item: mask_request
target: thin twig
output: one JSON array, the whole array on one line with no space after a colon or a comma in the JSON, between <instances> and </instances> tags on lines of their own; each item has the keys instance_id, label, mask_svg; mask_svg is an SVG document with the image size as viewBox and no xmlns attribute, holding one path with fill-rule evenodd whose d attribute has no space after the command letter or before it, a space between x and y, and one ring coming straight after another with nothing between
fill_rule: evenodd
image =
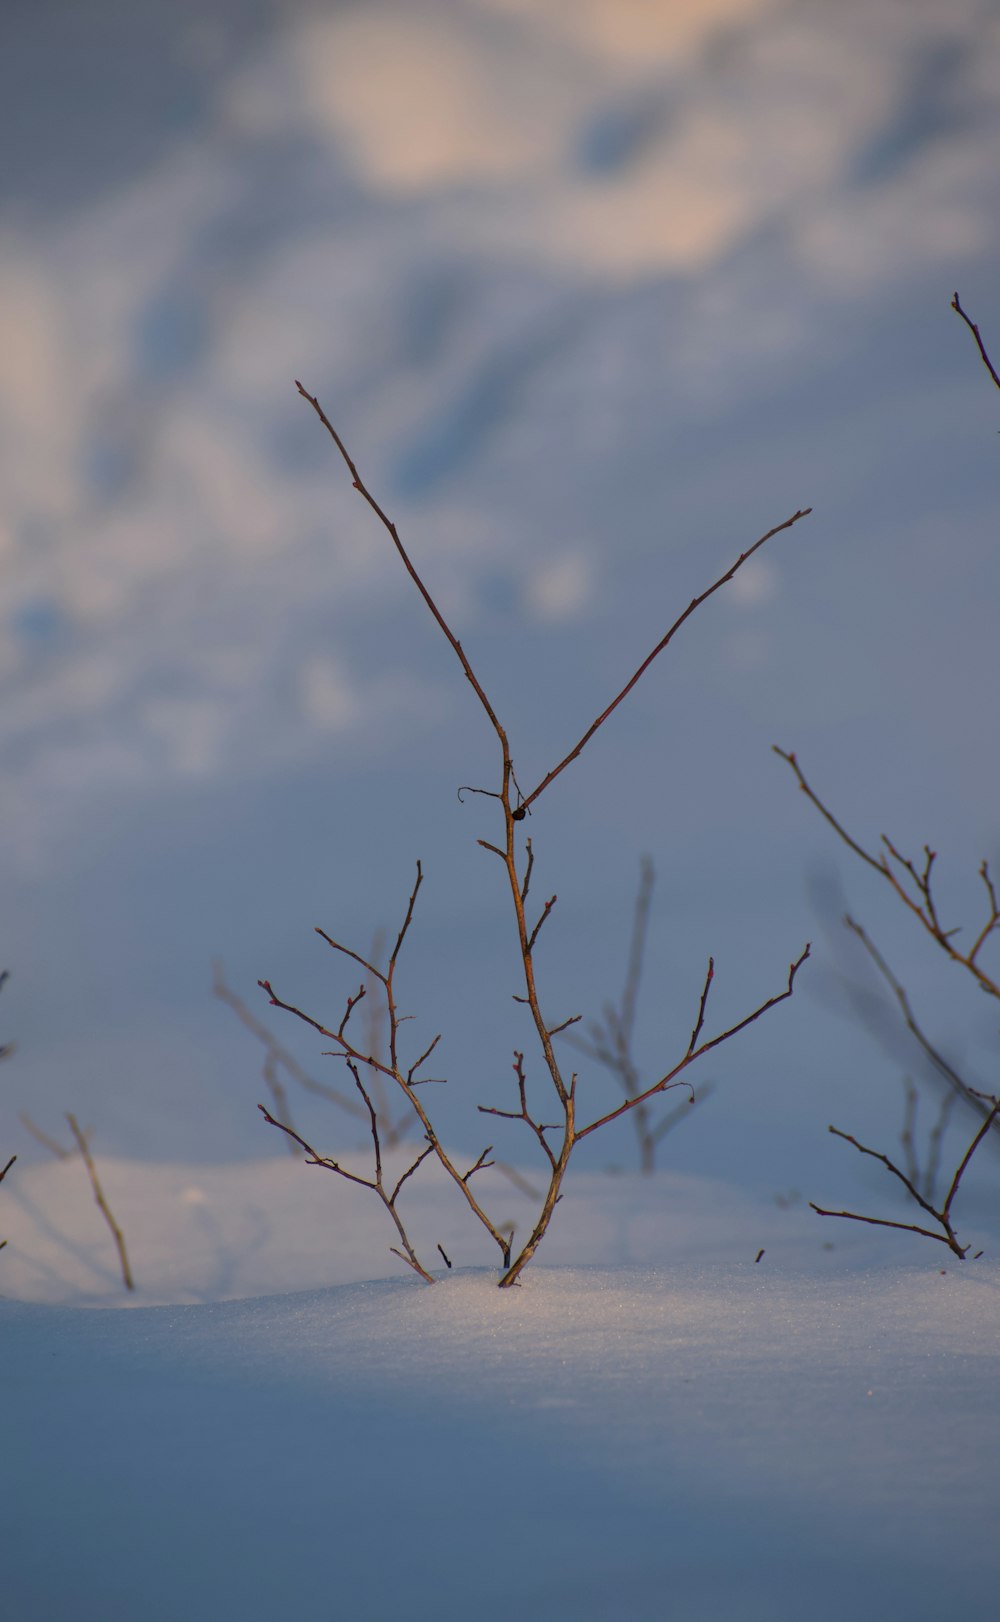
<instances>
[{"instance_id":1,"label":"thin twig","mask_svg":"<svg viewBox=\"0 0 1000 1622\"><path fill-rule=\"evenodd\" d=\"M277 1040L267 1026L257 1019L239 996L227 984L221 962L217 961L213 967L213 994L231 1008L240 1021L263 1045L270 1059L280 1066L307 1092L326 1099L355 1118L362 1118L363 1112L352 1098L339 1090L317 1080L307 1073L292 1053Z\"/></svg>"},{"instance_id":2,"label":"thin twig","mask_svg":"<svg viewBox=\"0 0 1000 1622\"><path fill-rule=\"evenodd\" d=\"M973 335L982 360L996 387L1000 390L1000 378L990 359L981 336L979 328L970 318L961 305L958 292L956 291L950 306L962 319Z\"/></svg>"},{"instance_id":3,"label":"thin twig","mask_svg":"<svg viewBox=\"0 0 1000 1622\"><path fill-rule=\"evenodd\" d=\"M48 1134L28 1115L24 1112L19 1112L19 1119L22 1125L37 1142L56 1158L64 1160L72 1158L74 1150L68 1149L57 1140Z\"/></svg>"},{"instance_id":4,"label":"thin twig","mask_svg":"<svg viewBox=\"0 0 1000 1622\"><path fill-rule=\"evenodd\" d=\"M133 1291L134 1284L123 1234L107 1202L90 1149L87 1137L81 1130L74 1113L66 1112L66 1119L86 1166L95 1200L109 1228L116 1246L124 1284L127 1290Z\"/></svg>"},{"instance_id":5,"label":"thin twig","mask_svg":"<svg viewBox=\"0 0 1000 1622\"><path fill-rule=\"evenodd\" d=\"M951 1219L951 1209L963 1177L976 1151L1000 1113L1000 1098L994 1098L990 1111L968 1146L955 1172L945 1200L939 1209L921 1193L914 1178L903 1171L885 1154L867 1147L852 1135L830 1126L829 1132L854 1146L860 1153L879 1161L900 1181L916 1204L940 1225L942 1232L938 1233L923 1226L869 1216L844 1210L832 1211L810 1202L811 1208L820 1216L831 1216L909 1231L944 1242L959 1259L964 1259L970 1247L960 1244Z\"/></svg>"},{"instance_id":6,"label":"thin twig","mask_svg":"<svg viewBox=\"0 0 1000 1622\"><path fill-rule=\"evenodd\" d=\"M930 1040L919 1023L907 992L864 927L847 913L843 923L859 940L879 973L889 987L897 1003L906 1026L935 1069L955 1095L959 1096L981 1116L985 1111L979 1096Z\"/></svg>"},{"instance_id":7,"label":"thin twig","mask_svg":"<svg viewBox=\"0 0 1000 1622\"><path fill-rule=\"evenodd\" d=\"M793 994L795 978L811 952L808 942L799 958L790 965L785 989L765 1001L741 1020L713 1038L694 1047L689 1046L682 1059L657 1082L617 1108L577 1131L577 1141L629 1111L646 1099L682 1083L678 1079L686 1068L705 1054L729 1040ZM700 1007L703 1008L709 982L707 977ZM701 1025L697 1023L691 1041L696 1038Z\"/></svg>"},{"instance_id":8,"label":"thin twig","mask_svg":"<svg viewBox=\"0 0 1000 1622\"><path fill-rule=\"evenodd\" d=\"M995 931L1000 930L1000 913L992 885L987 881L987 892L991 900L989 915L968 953L961 953L952 942L957 930L942 928L932 887L935 852L925 845L923 863L921 867L902 854L888 836L882 835L883 852L876 858L853 838L812 788L799 765L796 755L775 745L773 751L790 766L803 792L841 839L862 861L886 881L905 906L952 961L966 968L985 992L1000 1000L1000 983L984 971L976 960L984 941ZM908 878L913 894L896 868Z\"/></svg>"},{"instance_id":9,"label":"thin twig","mask_svg":"<svg viewBox=\"0 0 1000 1622\"><path fill-rule=\"evenodd\" d=\"M507 746L506 735L460 643L449 626L412 562L400 538L396 527L366 487L356 466L337 431L327 417L317 398L308 393L300 381L296 380L296 390L310 405L333 440L350 473L354 487L372 509L387 531L400 558L435 621L451 646L505 750Z\"/></svg>"},{"instance_id":10,"label":"thin twig","mask_svg":"<svg viewBox=\"0 0 1000 1622\"><path fill-rule=\"evenodd\" d=\"M673 637L691 615L710 597L733 578L739 569L768 541L781 532L787 530L812 512L811 507L797 511L789 518L763 535L736 559L734 563L704 591L694 598L644 660L619 693L594 721L574 747L555 767L551 769L532 792L524 798L514 814L516 820L520 820L532 804L563 770L577 758L591 738L629 694L655 659L666 649Z\"/></svg>"}]
</instances>

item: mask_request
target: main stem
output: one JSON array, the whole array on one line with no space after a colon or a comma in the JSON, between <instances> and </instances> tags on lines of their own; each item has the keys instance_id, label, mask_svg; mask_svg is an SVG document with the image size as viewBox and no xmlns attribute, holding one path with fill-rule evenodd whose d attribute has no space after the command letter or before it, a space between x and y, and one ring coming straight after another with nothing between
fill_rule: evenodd
<instances>
[{"instance_id":1,"label":"main stem","mask_svg":"<svg viewBox=\"0 0 1000 1622\"><path fill-rule=\"evenodd\" d=\"M549 1032L540 1008L535 980L532 947L527 926L521 880L517 869L514 812L510 803L512 772L510 755L505 740L503 754L503 778L500 798L505 822L504 862L514 909L524 974L525 994L547 1069L563 1113L564 1127L560 1150L553 1163L548 1187L541 1211L527 1242L500 1279L499 1288L507 1288L513 1285L534 1254L547 1230L560 1195L561 1187L575 1141L575 1076L567 1088L562 1077Z\"/></svg>"}]
</instances>

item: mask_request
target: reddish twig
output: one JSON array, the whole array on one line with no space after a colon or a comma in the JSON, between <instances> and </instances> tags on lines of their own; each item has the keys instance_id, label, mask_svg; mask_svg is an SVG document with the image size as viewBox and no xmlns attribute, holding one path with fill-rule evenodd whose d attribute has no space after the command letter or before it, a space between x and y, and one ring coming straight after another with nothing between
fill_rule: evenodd
<instances>
[{"instance_id":1,"label":"reddish twig","mask_svg":"<svg viewBox=\"0 0 1000 1622\"><path fill-rule=\"evenodd\" d=\"M963 308L960 302L959 295L956 290L951 303L951 308L959 315L971 332L977 345L983 363L997 388L1000 389L1000 378L989 357L977 324L972 321Z\"/></svg>"}]
</instances>

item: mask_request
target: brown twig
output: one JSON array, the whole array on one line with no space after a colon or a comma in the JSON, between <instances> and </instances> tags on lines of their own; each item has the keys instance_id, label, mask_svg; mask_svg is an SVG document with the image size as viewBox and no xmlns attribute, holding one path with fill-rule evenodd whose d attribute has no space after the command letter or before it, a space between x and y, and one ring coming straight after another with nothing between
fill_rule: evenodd
<instances>
[{"instance_id":1,"label":"brown twig","mask_svg":"<svg viewBox=\"0 0 1000 1622\"><path fill-rule=\"evenodd\" d=\"M391 1193L385 1189L377 1113L355 1066L349 1063L357 1087L367 1107L374 1149L375 1178L366 1178L348 1170L331 1158L319 1154L305 1138L271 1114L262 1103L257 1106L267 1123L278 1128L303 1149L307 1157L306 1163L321 1166L334 1172L343 1178L375 1192L392 1219L403 1249L390 1245L390 1251L399 1257L427 1283L434 1283L433 1277L422 1265L410 1241L395 1204L404 1182L413 1174L432 1151L432 1145L428 1145L399 1179Z\"/></svg>"},{"instance_id":2,"label":"brown twig","mask_svg":"<svg viewBox=\"0 0 1000 1622\"><path fill-rule=\"evenodd\" d=\"M973 1156L1000 1113L1000 1099L994 1099L990 1111L966 1149L955 1172L943 1204L938 1208L920 1192L915 1182L886 1155L864 1145L851 1135L832 1126L828 1128L830 1133L853 1145L861 1154L878 1160L900 1181L916 1204L941 1226L941 1233L920 1225L874 1217L845 1210L836 1211L820 1207L810 1200L810 1207L819 1215L836 1217L915 1233L944 1243L960 1259L964 1259L971 1246L960 1244L951 1217L952 1207L963 1177Z\"/></svg>"},{"instance_id":3,"label":"brown twig","mask_svg":"<svg viewBox=\"0 0 1000 1622\"><path fill-rule=\"evenodd\" d=\"M404 1070L399 1052L399 1028L405 1016L400 1015L396 998L395 977L399 958L413 919L416 901L422 882L422 866L418 861L416 879L410 894L403 922L385 973L322 930L316 931L332 949L349 959L359 962L380 985L384 996L388 1023L388 1052L384 1059L373 1053L364 1053L354 1045L348 1033L346 1015L336 1032L305 1011L279 997L269 981L261 980L259 984L275 1006L289 1012L335 1044L333 1054L346 1062L368 1106L374 1108L357 1075L357 1066L363 1066L381 1075L400 1089L418 1120L429 1149L462 1192L470 1209L500 1249L506 1266L510 1260L509 1242L492 1221L442 1145L429 1114L415 1089L432 1078L416 1078L415 1071L436 1047L437 1036L413 1064Z\"/></svg>"},{"instance_id":4,"label":"brown twig","mask_svg":"<svg viewBox=\"0 0 1000 1622\"><path fill-rule=\"evenodd\" d=\"M977 345L982 360L996 387L1000 390L1000 378L990 359L981 336L979 328L970 318L961 305L958 292L956 290L951 303L951 308L959 315L971 332Z\"/></svg>"},{"instance_id":5,"label":"brown twig","mask_svg":"<svg viewBox=\"0 0 1000 1622\"><path fill-rule=\"evenodd\" d=\"M87 1169L95 1201L113 1237L116 1247L125 1288L131 1292L135 1287L129 1261L124 1236L109 1206L100 1181L90 1148L87 1135L81 1130L74 1114L66 1111L66 1119Z\"/></svg>"},{"instance_id":6,"label":"brown twig","mask_svg":"<svg viewBox=\"0 0 1000 1622\"><path fill-rule=\"evenodd\" d=\"M888 836L882 835L883 849L877 857L864 848L845 828L812 788L799 765L796 755L775 745L772 750L790 766L803 792L841 839L864 863L884 879L909 911L948 957L971 973L981 988L991 996L1000 998L1000 982L983 970L977 960L983 945L1000 926L1000 906L986 860L978 869L988 896L988 915L968 952L961 953L952 942L957 930L944 928L941 923L933 887L933 869L937 853L927 845L920 865L902 854Z\"/></svg>"},{"instance_id":7,"label":"brown twig","mask_svg":"<svg viewBox=\"0 0 1000 1622\"><path fill-rule=\"evenodd\" d=\"M687 1050L679 1062L658 1081L612 1111L592 1122L577 1133L577 1141L638 1106L646 1099L677 1085L687 1085L678 1079L686 1068L706 1054L735 1036L793 994L795 979L803 964L811 954L808 942L799 957L789 967L787 982L784 990L766 1000L742 1019L706 1042L695 1045L702 1026L709 987L713 974L714 965L711 959L701 995L698 1015Z\"/></svg>"},{"instance_id":8,"label":"brown twig","mask_svg":"<svg viewBox=\"0 0 1000 1622\"><path fill-rule=\"evenodd\" d=\"M523 817L531 805L567 766L578 757L588 742L633 689L649 667L670 642L689 617L710 597L733 578L739 569L762 547L775 536L788 529L812 512L811 507L799 511L763 535L736 559L734 563L703 592L694 598L677 618L664 636L642 662L631 678L591 725L573 748L555 767L551 769L532 792L524 798L515 815L518 819Z\"/></svg>"},{"instance_id":9,"label":"brown twig","mask_svg":"<svg viewBox=\"0 0 1000 1622\"><path fill-rule=\"evenodd\" d=\"M340 1090L323 1083L309 1075L290 1051L278 1041L268 1027L258 1020L239 996L226 983L222 963L217 960L213 967L213 994L230 1007L240 1021L265 1048L267 1059L284 1070L305 1092L324 1098L357 1119L363 1119L365 1114L356 1101ZM279 1114L285 1113L279 1107ZM291 1123L290 1114L286 1119Z\"/></svg>"},{"instance_id":10,"label":"brown twig","mask_svg":"<svg viewBox=\"0 0 1000 1622\"><path fill-rule=\"evenodd\" d=\"M340 436L327 417L317 398L309 393L297 379L295 385L298 392L310 405L334 442L350 473L354 487L374 512L386 529L403 564L435 621L452 648L505 750L507 746L506 735L460 643L447 623L404 548L396 527L362 481L360 474Z\"/></svg>"}]
</instances>

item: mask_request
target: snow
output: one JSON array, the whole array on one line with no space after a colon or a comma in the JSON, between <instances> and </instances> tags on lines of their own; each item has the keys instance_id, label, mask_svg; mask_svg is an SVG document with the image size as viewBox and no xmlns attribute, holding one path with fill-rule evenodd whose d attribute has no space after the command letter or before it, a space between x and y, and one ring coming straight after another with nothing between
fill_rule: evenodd
<instances>
[{"instance_id":1,"label":"snow","mask_svg":"<svg viewBox=\"0 0 1000 1622\"><path fill-rule=\"evenodd\" d=\"M330 1618L635 1619L794 1619L993 1617L998 1567L992 1497L1000 1444L996 1396L1000 1268L989 1256L957 1265L942 1246L820 1219L697 1177L584 1174L572 1182L550 1237L549 1265L529 1267L519 1288L501 1293L490 1265L459 1266L430 1289L401 1270L378 1202L326 1173L287 1159L239 1166L168 1166L98 1160L106 1191L128 1239L138 1287L134 1301L116 1280L114 1251L77 1161L15 1168L5 1183L0 1324L5 1391L4 1614L14 1622L118 1622L311 1615ZM441 1186L415 1183L407 1211L413 1234L468 1254L469 1236Z\"/></svg>"}]
</instances>

